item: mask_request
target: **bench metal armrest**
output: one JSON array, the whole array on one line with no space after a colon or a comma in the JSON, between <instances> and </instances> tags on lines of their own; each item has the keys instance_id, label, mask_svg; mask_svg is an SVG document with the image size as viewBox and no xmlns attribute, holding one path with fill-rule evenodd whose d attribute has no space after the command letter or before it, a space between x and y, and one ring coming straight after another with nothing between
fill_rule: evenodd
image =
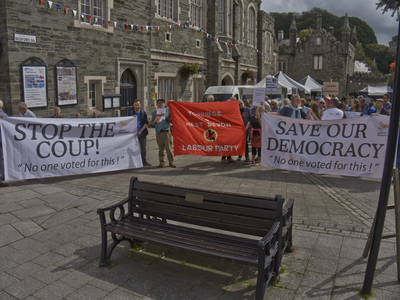
<instances>
[{"instance_id":1,"label":"bench metal armrest","mask_svg":"<svg viewBox=\"0 0 400 300\"><path fill-rule=\"evenodd\" d=\"M278 240L277 233L279 230L280 226L280 222L274 222L273 226L271 228L265 236L260 240L259 240L257 245L259 249L263 249L272 239Z\"/></svg>"},{"instance_id":2,"label":"bench metal armrest","mask_svg":"<svg viewBox=\"0 0 400 300\"><path fill-rule=\"evenodd\" d=\"M129 211L129 204L131 200L130 196L122 201L116 204L103 208L98 209L97 212L98 213L100 217L101 226L103 229L105 225L124 219L127 215L125 206L127 206L128 204L128 209ZM106 213L109 212L109 217L107 221L106 217ZM116 218L116 213L118 210L119 214Z\"/></svg>"}]
</instances>

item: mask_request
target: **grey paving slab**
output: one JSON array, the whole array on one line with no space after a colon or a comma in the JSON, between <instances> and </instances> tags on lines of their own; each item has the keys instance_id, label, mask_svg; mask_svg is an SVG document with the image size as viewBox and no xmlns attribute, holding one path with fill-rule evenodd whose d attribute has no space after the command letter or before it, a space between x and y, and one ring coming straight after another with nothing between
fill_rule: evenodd
<instances>
[{"instance_id":1,"label":"grey paving slab","mask_svg":"<svg viewBox=\"0 0 400 300\"><path fill-rule=\"evenodd\" d=\"M128 243L123 243L115 249L109 265L105 268L99 268L100 242L99 218L95 209L121 201L127 196L130 176L138 176L141 181L162 182L176 186L195 187L203 189L266 196L278 194L295 199L294 214L294 251L284 256L282 263L284 270L278 283L267 289L265 299L362 299L358 292L363 282L367 260L361 257L375 210L380 186L379 180L303 173L251 167L240 163L223 165L217 157L184 156L175 158L178 168L156 168L158 152L153 135L148 144L148 161L156 167L97 174L11 182L9 187L1 189L0 210L0 231L3 227L8 234L0 237L0 256L0 299L169 299L225 299L233 300L254 299L256 275L256 268L228 262L145 243L141 252L131 251ZM400 299L399 285L396 280L395 243L386 240L381 246L374 284L374 293L370 299ZM394 216L388 212L385 232L393 232ZM391 192L390 201L394 198Z\"/></svg>"},{"instance_id":2,"label":"grey paving slab","mask_svg":"<svg viewBox=\"0 0 400 300\"><path fill-rule=\"evenodd\" d=\"M1 231L0 240L0 247L6 245L23 238L23 234L22 236L15 228L14 229L11 225L8 224L0 226L0 233Z\"/></svg>"}]
</instances>

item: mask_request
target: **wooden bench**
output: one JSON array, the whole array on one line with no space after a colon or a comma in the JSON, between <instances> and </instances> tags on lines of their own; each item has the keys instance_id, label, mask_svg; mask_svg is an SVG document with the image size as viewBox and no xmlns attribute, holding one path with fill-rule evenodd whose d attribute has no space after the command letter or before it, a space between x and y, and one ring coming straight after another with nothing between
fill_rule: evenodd
<instances>
[{"instance_id":1,"label":"wooden bench","mask_svg":"<svg viewBox=\"0 0 400 300\"><path fill-rule=\"evenodd\" d=\"M100 267L105 267L115 247L122 241L128 241L133 248L136 242L143 241L184 250L245 264L258 265L258 272L256 292L256 300L262 300L269 281L274 277L279 280L280 263L284 251L292 251L292 227L293 199L289 200L283 209L284 199L277 194L276 199L232 194L227 194L175 187L158 184L139 182L137 178L133 177L130 184L129 197L118 204L98 210L101 224L102 240ZM110 231L113 242L108 248L108 235Z\"/></svg>"}]
</instances>

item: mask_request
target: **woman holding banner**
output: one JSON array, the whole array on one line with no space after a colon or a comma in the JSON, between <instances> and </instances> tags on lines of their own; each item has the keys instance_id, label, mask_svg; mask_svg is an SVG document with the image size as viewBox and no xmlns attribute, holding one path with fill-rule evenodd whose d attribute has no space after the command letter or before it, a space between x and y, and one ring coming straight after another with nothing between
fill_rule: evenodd
<instances>
[{"instance_id":1,"label":"woman holding banner","mask_svg":"<svg viewBox=\"0 0 400 300\"><path fill-rule=\"evenodd\" d=\"M261 123L262 125L261 115L265 108L261 107L257 107L257 109L255 109L255 115L251 117L249 121L246 126L246 132L249 128L250 130L250 134L252 150L252 159L250 163L249 161L249 165L252 165L259 166L261 162ZM258 154L258 158L256 163L255 160L256 154Z\"/></svg>"}]
</instances>

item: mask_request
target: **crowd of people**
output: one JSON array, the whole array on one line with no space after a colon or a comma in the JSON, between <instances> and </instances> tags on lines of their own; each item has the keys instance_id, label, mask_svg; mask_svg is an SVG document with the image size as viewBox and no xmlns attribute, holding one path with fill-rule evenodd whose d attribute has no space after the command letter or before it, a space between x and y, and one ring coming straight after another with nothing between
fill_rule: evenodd
<instances>
[{"instance_id":1,"label":"crowd of people","mask_svg":"<svg viewBox=\"0 0 400 300\"><path fill-rule=\"evenodd\" d=\"M241 100L231 96L230 101L237 101L239 106L240 113L246 130L245 163L254 166L259 166L261 161L261 138L262 134L261 127L262 123L261 118L263 112L294 118L316 120L334 120L346 118L346 112L351 112L350 116L372 116L381 115L390 116L391 110L390 96L386 94L381 98L377 99L374 104L372 99L361 96L348 98L344 97L340 100L336 97L332 97L328 96L318 97L313 100L310 98L301 98L300 95L294 94L289 101L288 97L282 100L283 104L280 108L276 99L269 100L267 95L265 98L264 106L256 107L251 106L248 96L244 95ZM165 157L165 151L170 167L176 168L172 147L171 119L169 109L165 105L165 99L156 99L156 110L152 113L151 124L155 129L156 133L156 141L159 148L159 168L164 167L166 162ZM137 99L133 101L134 115L137 120L137 133L141 154L143 166L148 167L152 166L146 161L146 138L148 134L149 119L146 112L141 109L141 101ZM19 116L23 117L36 118L36 116L27 106L25 102L20 102L18 105ZM0 187L8 185L4 182L4 174L3 153L1 145L1 130L0 132ZM242 155L235 160L230 156L222 156L221 161L224 164L235 163L242 160ZM51 118L63 118L60 107L55 107L54 112ZM3 110L3 103L0 99L0 118L6 118L7 114ZM207 99L208 102L214 102L214 97L210 94ZM248 144L250 143L252 156L250 161L249 149ZM97 118L97 114L95 111L92 117ZM76 112L76 118L80 118L80 114Z\"/></svg>"}]
</instances>

